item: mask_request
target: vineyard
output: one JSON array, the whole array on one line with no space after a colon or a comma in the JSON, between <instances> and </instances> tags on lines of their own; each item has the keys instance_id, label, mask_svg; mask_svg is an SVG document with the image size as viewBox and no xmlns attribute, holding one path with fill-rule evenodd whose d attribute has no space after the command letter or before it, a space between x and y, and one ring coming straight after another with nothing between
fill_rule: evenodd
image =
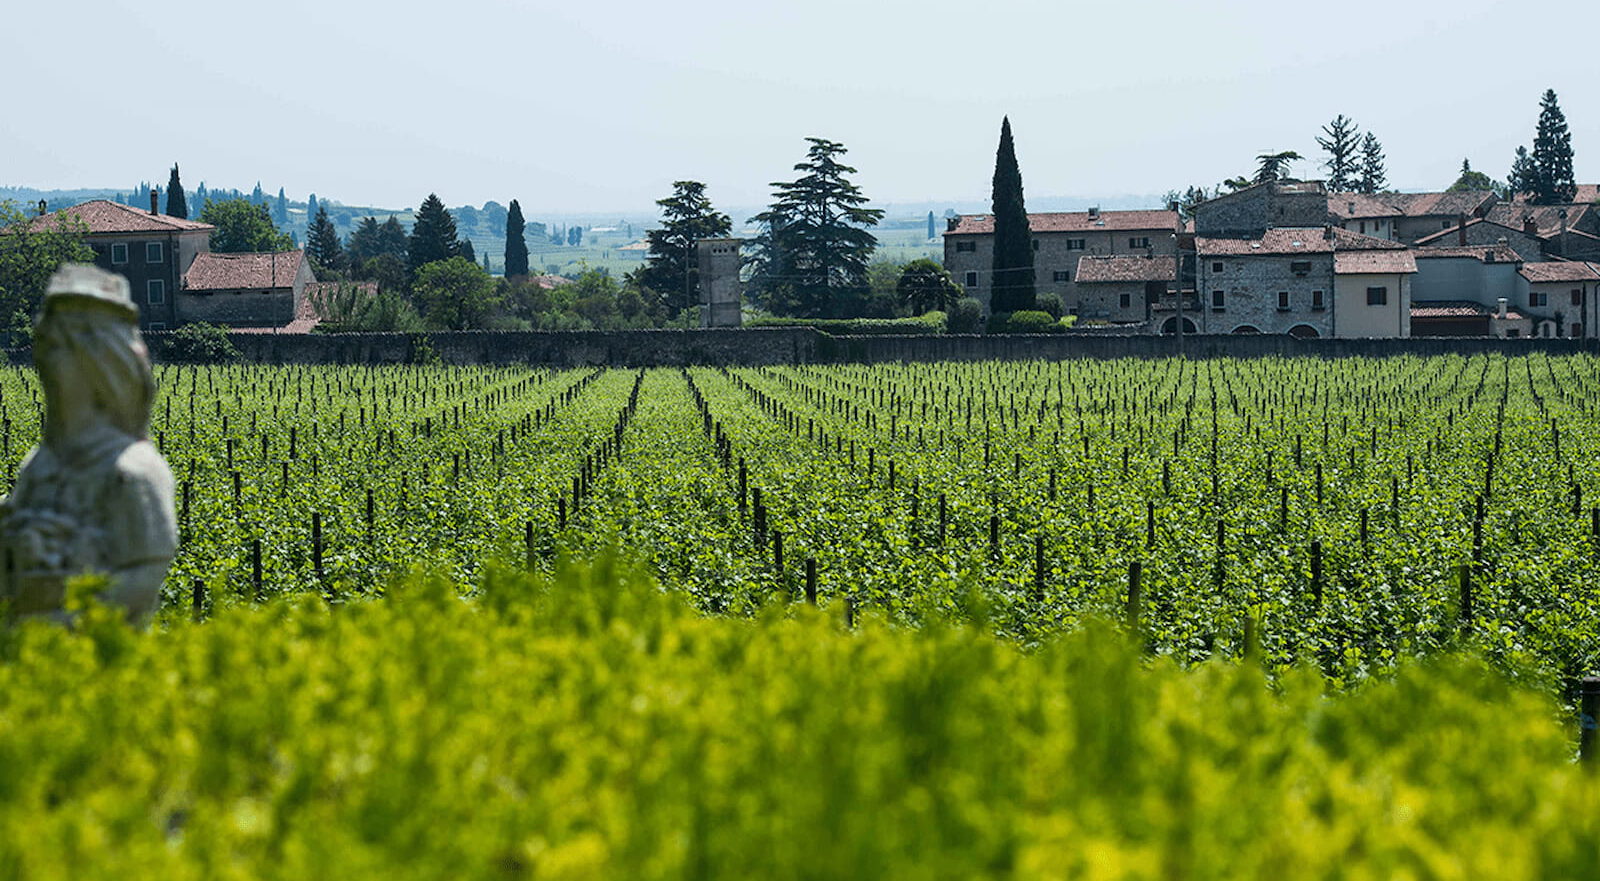
<instances>
[{"instance_id":1,"label":"vineyard","mask_svg":"<svg viewBox=\"0 0 1600 881\"><path fill-rule=\"evenodd\" d=\"M555 371L523 368L160 366L153 436L178 477L181 542L156 629L135 635L96 611L75 634L31 623L0 640L0 877L200 877L985 877L1577 877L1600 856L1600 792L1573 762L1579 681L1600 666L1600 359L1535 355L1335 360L1146 360ZM40 392L31 371L0 372L7 473L38 438Z\"/></svg>"}]
</instances>

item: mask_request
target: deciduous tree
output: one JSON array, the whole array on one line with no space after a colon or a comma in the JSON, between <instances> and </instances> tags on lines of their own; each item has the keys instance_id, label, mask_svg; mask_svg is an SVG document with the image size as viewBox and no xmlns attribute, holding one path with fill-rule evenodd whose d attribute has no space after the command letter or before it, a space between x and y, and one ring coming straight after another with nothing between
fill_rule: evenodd
<instances>
[{"instance_id":1,"label":"deciduous tree","mask_svg":"<svg viewBox=\"0 0 1600 881\"><path fill-rule=\"evenodd\" d=\"M222 253L240 253L288 250L294 248L294 240L289 236L279 232L272 223L266 206L243 199L208 202L199 219L216 227L210 238L211 251Z\"/></svg>"},{"instance_id":2,"label":"deciduous tree","mask_svg":"<svg viewBox=\"0 0 1600 881\"><path fill-rule=\"evenodd\" d=\"M497 304L496 287L493 279L474 261L462 256L453 256L443 260L428 263L418 268L412 286L412 296L424 319L432 327L451 330L475 329L481 327Z\"/></svg>"},{"instance_id":3,"label":"deciduous tree","mask_svg":"<svg viewBox=\"0 0 1600 881\"><path fill-rule=\"evenodd\" d=\"M9 202L0 202L0 327L11 332L27 331L41 302L50 277L65 262L93 262L95 252L82 240L88 231L86 224L68 212L42 218L30 217Z\"/></svg>"},{"instance_id":4,"label":"deciduous tree","mask_svg":"<svg viewBox=\"0 0 1600 881\"><path fill-rule=\"evenodd\" d=\"M1495 190L1495 185L1492 179L1486 174L1472 169L1468 160L1464 158L1458 179L1448 188L1447 192L1456 192L1490 190Z\"/></svg>"}]
</instances>

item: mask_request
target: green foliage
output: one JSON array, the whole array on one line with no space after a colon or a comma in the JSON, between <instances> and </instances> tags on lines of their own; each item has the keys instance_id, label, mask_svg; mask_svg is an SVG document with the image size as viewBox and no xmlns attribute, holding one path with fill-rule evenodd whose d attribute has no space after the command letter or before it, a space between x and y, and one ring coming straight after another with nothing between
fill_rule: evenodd
<instances>
[{"instance_id":1,"label":"green foliage","mask_svg":"<svg viewBox=\"0 0 1600 881\"><path fill-rule=\"evenodd\" d=\"M463 330L480 328L499 302L495 282L478 264L464 257L458 256L424 265L417 270L412 287L412 298L428 327L445 330Z\"/></svg>"},{"instance_id":2,"label":"green foliage","mask_svg":"<svg viewBox=\"0 0 1600 881\"><path fill-rule=\"evenodd\" d=\"M320 207L309 225L305 250L306 256L312 263L313 269L318 273L332 276L342 274L346 266L346 256L336 231L325 209Z\"/></svg>"},{"instance_id":3,"label":"green foliage","mask_svg":"<svg viewBox=\"0 0 1600 881\"><path fill-rule=\"evenodd\" d=\"M503 275L507 277L524 276L529 273L529 252L525 236L525 221L518 200L514 199L510 203L505 226L505 246Z\"/></svg>"},{"instance_id":4,"label":"green foliage","mask_svg":"<svg viewBox=\"0 0 1600 881\"><path fill-rule=\"evenodd\" d=\"M894 318L820 319L765 317L746 322L746 327L772 327L799 326L812 327L834 335L925 334L940 334L946 331L947 317L944 312L934 310L915 317Z\"/></svg>"},{"instance_id":5,"label":"green foliage","mask_svg":"<svg viewBox=\"0 0 1600 881\"><path fill-rule=\"evenodd\" d=\"M238 360L240 353L231 341L226 328L202 322L190 322L167 334L156 355L161 361L180 364L221 364Z\"/></svg>"},{"instance_id":6,"label":"green foliage","mask_svg":"<svg viewBox=\"0 0 1600 881\"><path fill-rule=\"evenodd\" d=\"M1507 178L1507 190L1509 194L1514 195L1523 194L1530 195L1535 192L1537 185L1537 171L1533 160L1526 147L1519 145L1516 149L1513 163Z\"/></svg>"},{"instance_id":7,"label":"green foliage","mask_svg":"<svg viewBox=\"0 0 1600 881\"><path fill-rule=\"evenodd\" d=\"M983 326L983 316L982 305L976 298L964 297L954 304L949 314L948 326L949 332L968 334L979 332Z\"/></svg>"},{"instance_id":8,"label":"green foliage","mask_svg":"<svg viewBox=\"0 0 1600 881\"><path fill-rule=\"evenodd\" d=\"M25 334L31 332L32 320L39 307L51 276L64 262L93 262L95 253L83 240L88 231L82 220L70 214L60 213L44 219L33 218L9 202L0 202L0 330Z\"/></svg>"},{"instance_id":9,"label":"green foliage","mask_svg":"<svg viewBox=\"0 0 1600 881\"><path fill-rule=\"evenodd\" d=\"M947 311L962 297L963 291L951 278L947 270L935 260L923 258L908 263L903 266L896 284L896 291L901 301L916 314L932 311Z\"/></svg>"},{"instance_id":10,"label":"green foliage","mask_svg":"<svg viewBox=\"0 0 1600 881\"><path fill-rule=\"evenodd\" d=\"M1002 123L992 187L992 208L994 219L994 242L991 295L991 312L1005 313L1035 308L1035 280L1033 238L1024 201L1022 181L1016 157L1009 119L1004 117Z\"/></svg>"},{"instance_id":11,"label":"green foliage","mask_svg":"<svg viewBox=\"0 0 1600 881\"><path fill-rule=\"evenodd\" d=\"M1469 160L1463 159L1461 170L1459 177L1446 191L1451 192L1494 191L1498 188L1494 181L1486 174L1472 169Z\"/></svg>"},{"instance_id":12,"label":"green foliage","mask_svg":"<svg viewBox=\"0 0 1600 881\"><path fill-rule=\"evenodd\" d=\"M728 215L716 211L705 193L705 185L697 181L675 181L673 195L657 201L662 213L662 226L648 231L645 235L651 249L646 265L639 270L637 278L640 285L656 292L668 310L673 313L696 306L700 303L696 242L701 239L725 237L731 233L731 221Z\"/></svg>"},{"instance_id":13,"label":"green foliage","mask_svg":"<svg viewBox=\"0 0 1600 881\"><path fill-rule=\"evenodd\" d=\"M1363 138L1361 146L1360 175L1358 183L1358 191L1365 194L1374 194L1385 191L1388 184L1386 175L1385 158L1380 142L1370 130Z\"/></svg>"},{"instance_id":14,"label":"green foliage","mask_svg":"<svg viewBox=\"0 0 1600 881\"><path fill-rule=\"evenodd\" d=\"M265 205L256 204L244 199L208 201L202 211L200 220L216 227L210 238L211 251L219 253L239 253L285 251L295 248L293 240L289 235L279 232L273 224Z\"/></svg>"},{"instance_id":15,"label":"green foliage","mask_svg":"<svg viewBox=\"0 0 1600 881\"><path fill-rule=\"evenodd\" d=\"M1011 333L1030 334L1059 332L1063 329L1056 317L1047 312L1032 310L1023 310L1009 315L1002 332Z\"/></svg>"},{"instance_id":16,"label":"green foliage","mask_svg":"<svg viewBox=\"0 0 1600 881\"><path fill-rule=\"evenodd\" d=\"M317 313L324 319L316 328L320 332L417 332L425 328L424 322L413 305L393 290L380 287L374 295L359 285L342 282L320 288L313 298Z\"/></svg>"},{"instance_id":17,"label":"green foliage","mask_svg":"<svg viewBox=\"0 0 1600 881\"><path fill-rule=\"evenodd\" d=\"M811 318L844 317L839 306L859 299L867 284L868 266L878 240L867 230L878 223L884 211L864 207L868 200L847 176L857 171L837 160L848 150L841 144L812 136L806 159L793 168L803 174L794 181L773 183L775 199L768 209L752 219L763 227L753 242L752 274L749 288L754 299L776 314Z\"/></svg>"},{"instance_id":18,"label":"green foliage","mask_svg":"<svg viewBox=\"0 0 1600 881\"><path fill-rule=\"evenodd\" d=\"M1458 659L1404 666L1386 681L1342 696L1311 671L1292 671L1272 685L1257 664L1214 660L1185 671L1164 660L1147 661L1104 624L1027 651L978 629L948 626L933 607L921 632L888 625L869 606L850 630L833 596L818 610L780 602L750 619L696 616L691 595L660 590L647 573L608 557L590 566L560 565L548 576L493 569L472 588L442 574L416 573L394 582L388 599L330 607L314 596L249 609L224 596L209 621L134 632L92 605L74 631L32 622L5 634L0 672L0 754L6 755L0 860L18 878L442 878L974 878L1217 879L1481 877L1507 881L1589 877L1600 841L1600 789L1570 760L1569 735L1551 702Z\"/></svg>"},{"instance_id":19,"label":"green foliage","mask_svg":"<svg viewBox=\"0 0 1600 881\"><path fill-rule=\"evenodd\" d=\"M1546 205L1570 203L1575 196L1576 186L1573 168L1573 153L1569 128L1554 91L1548 89L1542 97L1540 114L1532 154L1532 194L1534 203Z\"/></svg>"},{"instance_id":20,"label":"green foliage","mask_svg":"<svg viewBox=\"0 0 1600 881\"><path fill-rule=\"evenodd\" d=\"M187 219L189 214L184 189L181 183L178 165L175 163L171 170L166 196L166 215L181 219Z\"/></svg>"},{"instance_id":21,"label":"green foliage","mask_svg":"<svg viewBox=\"0 0 1600 881\"><path fill-rule=\"evenodd\" d=\"M1258 163L1258 167L1253 180L1256 184L1280 180L1289 178L1292 162L1305 158L1293 149L1271 153L1259 154L1256 158Z\"/></svg>"},{"instance_id":22,"label":"green foliage","mask_svg":"<svg viewBox=\"0 0 1600 881\"><path fill-rule=\"evenodd\" d=\"M1321 164L1330 172L1325 185L1330 192L1348 192L1355 189L1359 181L1359 162L1360 132L1352 120L1341 113L1321 129L1324 135L1315 139L1318 145L1329 157Z\"/></svg>"},{"instance_id":23,"label":"green foliage","mask_svg":"<svg viewBox=\"0 0 1600 881\"><path fill-rule=\"evenodd\" d=\"M407 254L409 272L414 276L427 264L445 261L461 255L461 247L453 217L436 194L430 193L414 215L415 219L408 241Z\"/></svg>"}]
</instances>

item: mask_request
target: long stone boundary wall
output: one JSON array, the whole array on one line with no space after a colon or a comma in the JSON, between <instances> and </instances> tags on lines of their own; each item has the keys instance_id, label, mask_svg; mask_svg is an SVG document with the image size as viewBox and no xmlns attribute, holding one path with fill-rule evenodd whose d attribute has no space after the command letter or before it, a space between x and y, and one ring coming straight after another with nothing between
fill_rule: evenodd
<instances>
[{"instance_id":1,"label":"long stone boundary wall","mask_svg":"<svg viewBox=\"0 0 1600 881\"><path fill-rule=\"evenodd\" d=\"M604 366L757 365L809 363L860 363L1094 358L1371 357L1459 354L1600 353L1600 340L1452 338L1302 340L1280 335L1171 336L1081 334L1047 335L887 335L833 336L803 327L737 329L541 332L445 332L414 334L229 334L245 361L278 364L391 364L439 362L449 364L525 364L558 367ZM145 334L155 361L169 360L170 332ZM12 361L27 363L27 351L12 351Z\"/></svg>"}]
</instances>

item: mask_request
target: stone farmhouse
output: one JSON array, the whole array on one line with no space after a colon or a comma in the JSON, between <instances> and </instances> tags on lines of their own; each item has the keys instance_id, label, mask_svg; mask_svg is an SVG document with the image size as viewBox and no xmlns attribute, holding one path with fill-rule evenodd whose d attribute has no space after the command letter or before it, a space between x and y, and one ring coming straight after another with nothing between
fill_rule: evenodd
<instances>
[{"instance_id":1,"label":"stone farmhouse","mask_svg":"<svg viewBox=\"0 0 1600 881\"><path fill-rule=\"evenodd\" d=\"M51 226L70 216L86 227L85 242L94 251L96 265L125 276L141 311L140 326L146 330L167 330L189 322L203 321L237 327L268 328L287 326L306 313L306 286L317 281L302 250L255 254L212 254L209 246L213 225L159 214L154 193L150 212L106 200L91 201L35 218L31 223Z\"/></svg>"}]
</instances>

